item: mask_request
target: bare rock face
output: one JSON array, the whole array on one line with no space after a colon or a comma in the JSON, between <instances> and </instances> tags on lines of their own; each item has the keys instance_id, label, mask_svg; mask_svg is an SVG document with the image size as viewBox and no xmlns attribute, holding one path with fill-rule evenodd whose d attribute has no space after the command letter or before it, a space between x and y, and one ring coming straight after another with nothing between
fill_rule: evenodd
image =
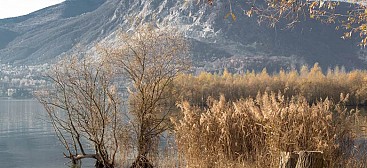
<instances>
[{"instance_id":1,"label":"bare rock face","mask_svg":"<svg viewBox=\"0 0 367 168\"><path fill-rule=\"evenodd\" d=\"M199 66L217 61L224 62L231 60L235 60L244 62L248 61L253 67L242 66L241 68L253 69L272 66L277 67L286 67L297 66L301 64L313 64L318 61L323 68L337 65L344 66L350 69L355 68L365 68L367 57L357 45L358 40L344 40L340 38L342 32L335 31L335 25L323 25L316 21L308 19L298 24L293 30L283 30L279 28L271 28L258 24L256 18L250 18L245 15L243 10L249 7L245 4L232 6L234 14L238 17L236 21L224 17L229 11L229 2L219 2L211 6L206 4L196 4L197 1L157 0L68 0L60 4L43 9L25 16L0 20L0 57L1 63L29 64L38 64L52 61L66 54L70 54L80 46L91 48L101 40L111 40L115 31L119 29L126 30L133 29L134 25L149 21L155 23L157 27L170 26L178 28L192 43L192 54L195 65Z\"/></svg>"}]
</instances>

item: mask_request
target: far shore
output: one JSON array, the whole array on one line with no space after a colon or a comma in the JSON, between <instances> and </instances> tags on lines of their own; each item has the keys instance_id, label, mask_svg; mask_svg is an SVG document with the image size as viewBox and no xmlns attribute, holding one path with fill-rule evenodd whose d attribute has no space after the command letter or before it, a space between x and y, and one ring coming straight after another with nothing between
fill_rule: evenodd
<instances>
[{"instance_id":1,"label":"far shore","mask_svg":"<svg viewBox=\"0 0 367 168\"><path fill-rule=\"evenodd\" d=\"M0 100L36 100L34 97L30 98L21 98L7 97L0 97Z\"/></svg>"}]
</instances>

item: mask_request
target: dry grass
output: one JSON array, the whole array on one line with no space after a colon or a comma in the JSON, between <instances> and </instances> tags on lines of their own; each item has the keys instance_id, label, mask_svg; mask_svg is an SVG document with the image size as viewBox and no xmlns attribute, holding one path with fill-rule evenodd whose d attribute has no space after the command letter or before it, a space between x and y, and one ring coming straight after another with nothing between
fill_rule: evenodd
<instances>
[{"instance_id":1,"label":"dry grass","mask_svg":"<svg viewBox=\"0 0 367 168\"><path fill-rule=\"evenodd\" d=\"M299 71L294 70L287 72L281 71L277 74L269 75L265 70L260 73L250 72L234 75L225 71L222 76L203 72L199 76L181 75L175 79L173 92L181 94L177 97L172 97L172 102L179 100L186 100L179 104L182 116L178 115L173 118L174 132L165 138L155 140L156 148L148 155L149 159L155 167L246 167L278 167L280 152L285 151L299 151L303 150L322 151L328 167L367 167L367 156L366 143L355 142L355 122L362 122L357 110L347 110L346 105L364 104L367 99L367 72L358 70L347 73L337 67L323 75L320 67L316 64L311 70L304 67Z\"/></svg>"},{"instance_id":2,"label":"dry grass","mask_svg":"<svg viewBox=\"0 0 367 168\"><path fill-rule=\"evenodd\" d=\"M176 78L175 85L177 92L181 94L180 100L186 100L195 105L205 106L207 97L213 97L218 99L221 94L225 95L226 99L231 101L235 101L241 98L256 97L258 92L276 92L281 91L285 96L289 98L295 95L302 95L310 102L316 102L319 98L339 101L340 93L349 94L349 98L348 105L352 105L365 104L367 99L367 71L356 70L348 73L337 67L333 69L330 69L324 74L318 64L315 64L310 70L305 65L299 71L295 70L287 71L282 70L278 73L274 74L268 74L265 68L262 72L258 73L248 71L242 74L232 74L224 71L222 75L214 74L203 72L196 76L188 74L183 74Z\"/></svg>"},{"instance_id":3,"label":"dry grass","mask_svg":"<svg viewBox=\"0 0 367 168\"><path fill-rule=\"evenodd\" d=\"M184 116L179 120L174 121L177 145L180 152L182 153L186 160L187 167L275 167L279 165L279 155L281 151L298 151L302 150L323 151L324 155L324 159L328 161L328 167L342 167L348 165L353 167L351 158L352 154L345 149L352 149L352 145L353 133L354 111L348 111L341 104L347 100L342 96L342 103L336 104L329 100L321 100L314 104L310 105L303 96L296 96L286 100L283 94L266 93L258 94L255 99L251 98L239 100L234 102L226 101L223 95L219 100L208 99L208 103L209 107L204 110L194 106L190 106L186 101L180 105Z\"/></svg>"}]
</instances>

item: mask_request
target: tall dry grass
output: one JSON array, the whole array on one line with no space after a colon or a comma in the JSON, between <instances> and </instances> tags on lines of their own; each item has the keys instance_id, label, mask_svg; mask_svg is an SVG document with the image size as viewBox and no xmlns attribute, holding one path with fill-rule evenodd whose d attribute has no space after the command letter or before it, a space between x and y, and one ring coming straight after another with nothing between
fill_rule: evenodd
<instances>
[{"instance_id":1,"label":"tall dry grass","mask_svg":"<svg viewBox=\"0 0 367 168\"><path fill-rule=\"evenodd\" d=\"M324 74L316 63L313 68L303 67L300 71L292 70L287 72L283 71L270 75L264 69L261 73L249 72L242 74L231 74L226 71L221 75L206 73L204 72L197 76L185 74L176 78L171 92L177 93L181 96L173 97L168 104L182 100L186 100L179 104L182 114L174 113L172 121L174 129L174 133L154 140L154 151L147 155L154 167L242 167L246 168L259 167L278 167L280 154L283 151L299 151L303 150L322 151L328 167L367 167L367 150L362 150L367 146L362 143L355 143L354 123L358 114L357 110L347 110L345 105L352 105L363 104L367 99L367 72L356 70L348 73L338 68L331 70ZM130 150L124 150L126 154L125 158L134 158L137 149L132 148L134 142L130 140Z\"/></svg>"},{"instance_id":2,"label":"tall dry grass","mask_svg":"<svg viewBox=\"0 0 367 168\"><path fill-rule=\"evenodd\" d=\"M193 104L205 106L206 104L206 98L210 96L218 99L221 94L224 94L228 100L235 101L241 98L256 97L258 92L276 92L281 91L288 99L294 95L302 95L310 102L315 102L320 98L324 99L328 98L329 100L338 101L340 93L349 94L349 98L348 105L355 105L366 104L367 96L367 71L355 70L350 72L346 72L341 68L335 67L334 69L330 69L324 74L318 64L315 64L310 70L307 66L303 66L299 71L295 70L286 71L282 70L278 73L270 74L265 69L261 72L257 73L248 71L242 74L232 74L226 71L225 71L220 75L203 72L196 76L188 74L182 74L176 78L175 85L177 92L181 94L180 100L186 100Z\"/></svg>"},{"instance_id":3,"label":"tall dry grass","mask_svg":"<svg viewBox=\"0 0 367 168\"><path fill-rule=\"evenodd\" d=\"M342 102L336 104L332 101L328 99L318 101L311 105L304 96L294 96L288 99L283 94L277 93L271 93L257 94L256 98L248 98L235 101L226 101L224 96L220 96L220 100L208 99L208 108L204 109L190 105L187 101L179 105L184 115L181 119L173 121L175 128L176 140L178 149L184 157L186 162L186 167L275 167L279 166L279 157L281 151L298 151L302 150L317 151L322 151L324 154L324 158L328 163L328 167L338 167L353 166L351 161L352 155L351 149L353 148L353 124L355 111L348 111L342 104L347 101L346 97L342 96Z\"/></svg>"}]
</instances>

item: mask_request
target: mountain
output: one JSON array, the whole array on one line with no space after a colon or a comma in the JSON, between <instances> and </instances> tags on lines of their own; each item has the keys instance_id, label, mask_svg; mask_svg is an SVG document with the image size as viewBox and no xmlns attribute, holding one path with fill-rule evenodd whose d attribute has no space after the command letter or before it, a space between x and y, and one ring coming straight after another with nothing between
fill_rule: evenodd
<instances>
[{"instance_id":1,"label":"mountain","mask_svg":"<svg viewBox=\"0 0 367 168\"><path fill-rule=\"evenodd\" d=\"M328 67L338 65L347 67L348 69L365 68L367 63L365 53L358 45L358 39L346 40L341 39L342 31L335 31L335 25L325 25L311 19L307 19L297 24L295 28L285 30L281 28L269 28L263 24L259 25L255 17L248 18L242 11L250 6L233 5L232 9L237 17L236 21L224 17L229 11L229 2L219 2L212 6L204 4L196 4L198 1L172 0L66 0L65 2L35 12L25 16L0 20L0 59L2 63L25 64L39 64L53 61L66 54L70 54L81 46L92 48L98 41L113 39L113 33L119 29L128 30L133 25L145 21L154 21L159 26L171 26L178 27L191 42L193 59L196 66L206 68L219 68L232 65L238 68L261 68L265 66L272 68L298 66L302 64L312 65L318 61L322 67Z\"/></svg>"}]
</instances>

